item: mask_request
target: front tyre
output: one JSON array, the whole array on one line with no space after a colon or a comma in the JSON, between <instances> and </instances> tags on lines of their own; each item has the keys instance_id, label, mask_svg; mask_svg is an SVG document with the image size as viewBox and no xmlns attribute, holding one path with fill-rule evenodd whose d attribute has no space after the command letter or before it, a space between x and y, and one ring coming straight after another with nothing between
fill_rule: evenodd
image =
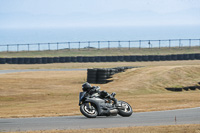
<instances>
[{"instance_id":1,"label":"front tyre","mask_svg":"<svg viewBox=\"0 0 200 133\"><path fill-rule=\"evenodd\" d=\"M119 109L119 110L118 114L124 117L128 117L132 115L132 112L133 114L132 108L128 103L123 101L118 101L121 102L123 109Z\"/></svg>"},{"instance_id":2,"label":"front tyre","mask_svg":"<svg viewBox=\"0 0 200 133\"><path fill-rule=\"evenodd\" d=\"M88 108L88 103L84 103L80 106L80 110L83 115L89 118L96 118L96 117L98 113L94 105L91 104Z\"/></svg>"}]
</instances>

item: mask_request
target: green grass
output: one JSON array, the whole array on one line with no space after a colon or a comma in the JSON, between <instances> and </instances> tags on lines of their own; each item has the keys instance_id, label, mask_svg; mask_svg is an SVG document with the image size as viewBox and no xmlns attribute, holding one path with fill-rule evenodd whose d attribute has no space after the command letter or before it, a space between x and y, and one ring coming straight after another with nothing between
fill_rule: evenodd
<instances>
[{"instance_id":1,"label":"green grass","mask_svg":"<svg viewBox=\"0 0 200 133\"><path fill-rule=\"evenodd\" d=\"M200 53L200 47L182 47L184 48L174 47L170 48L164 47L166 48L151 48L153 49L145 48L140 49L138 48L133 48L129 49L127 48L123 48L117 49L119 48L103 49L83 49L77 50L79 49L73 49L69 50L67 49L63 50L41 51L30 51L12 52L0 52L0 57L50 57L69 56L107 56L126 55L157 55L176 54L183 54L196 53Z\"/></svg>"}]
</instances>

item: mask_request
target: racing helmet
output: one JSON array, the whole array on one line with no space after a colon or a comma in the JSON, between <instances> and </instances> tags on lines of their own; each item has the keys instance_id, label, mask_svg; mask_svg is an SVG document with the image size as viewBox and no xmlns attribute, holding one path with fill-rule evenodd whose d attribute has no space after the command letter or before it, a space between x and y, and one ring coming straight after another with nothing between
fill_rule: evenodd
<instances>
[{"instance_id":1,"label":"racing helmet","mask_svg":"<svg viewBox=\"0 0 200 133\"><path fill-rule=\"evenodd\" d=\"M82 90L85 91L87 91L93 87L87 82L85 82L82 86Z\"/></svg>"}]
</instances>

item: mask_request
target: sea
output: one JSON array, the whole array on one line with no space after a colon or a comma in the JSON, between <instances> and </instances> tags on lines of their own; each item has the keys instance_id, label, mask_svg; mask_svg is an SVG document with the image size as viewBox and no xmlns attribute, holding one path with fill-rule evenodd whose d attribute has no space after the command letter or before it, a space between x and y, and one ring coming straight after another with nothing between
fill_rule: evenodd
<instances>
[{"instance_id":1,"label":"sea","mask_svg":"<svg viewBox=\"0 0 200 133\"><path fill-rule=\"evenodd\" d=\"M124 47L122 46L131 47L148 47L153 46L158 47L159 44L162 47L185 45L200 46L200 40L199 42L200 36L200 25L198 26L150 26L128 27L95 27L59 28L38 28L30 29L32 28L26 29L0 29L0 51L6 51L39 50L46 50L50 49L52 50L56 49L75 48L80 48L91 47L98 48L109 47L107 48L114 47ZM172 39L197 39L193 41L188 42L187 40L175 43L166 41L161 42L155 41L141 43L139 40L168 40ZM103 42L96 43L101 40ZM131 43L125 41L133 41Z\"/></svg>"}]
</instances>

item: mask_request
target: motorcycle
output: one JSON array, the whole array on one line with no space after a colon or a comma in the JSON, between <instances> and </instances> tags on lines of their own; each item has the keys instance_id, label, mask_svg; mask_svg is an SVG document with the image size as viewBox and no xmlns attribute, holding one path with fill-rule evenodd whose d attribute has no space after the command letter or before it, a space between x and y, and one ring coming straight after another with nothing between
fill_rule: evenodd
<instances>
[{"instance_id":1,"label":"motorcycle","mask_svg":"<svg viewBox=\"0 0 200 133\"><path fill-rule=\"evenodd\" d=\"M131 116L133 112L132 109L132 108L127 102L123 101L117 101L117 104L116 104L109 98L104 98L100 97L99 93L95 93L91 95L85 92L80 92L79 95L79 100L80 112L85 116L89 118L95 118L98 116L117 116L117 114L118 114L123 117L127 117ZM114 97L117 94L113 93L109 96ZM101 87L97 88L100 89L100 88Z\"/></svg>"}]
</instances>

